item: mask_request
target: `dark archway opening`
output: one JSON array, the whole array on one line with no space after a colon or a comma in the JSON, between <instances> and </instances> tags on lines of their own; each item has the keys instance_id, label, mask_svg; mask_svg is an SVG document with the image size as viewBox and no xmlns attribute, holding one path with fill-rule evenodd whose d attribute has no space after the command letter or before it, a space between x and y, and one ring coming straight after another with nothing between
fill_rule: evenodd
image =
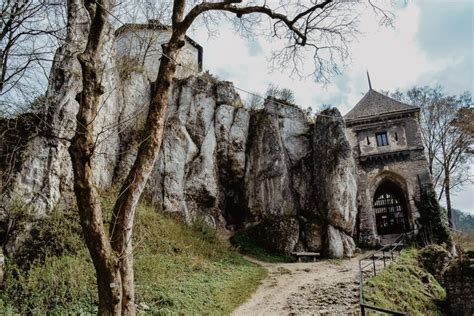
<instances>
[{"instance_id":1,"label":"dark archway opening","mask_svg":"<svg viewBox=\"0 0 474 316\"><path fill-rule=\"evenodd\" d=\"M226 228L233 231L243 228L245 222L248 218L248 209L246 208L245 195L243 191L236 187L227 190L229 191L225 193L225 198L221 207L223 211L223 215L226 221Z\"/></svg>"},{"instance_id":2,"label":"dark archway opening","mask_svg":"<svg viewBox=\"0 0 474 316\"><path fill-rule=\"evenodd\" d=\"M375 216L378 235L399 234L409 230L409 227L407 203L403 190L395 183L389 180L384 180L377 189L374 196L373 205Z\"/></svg>"}]
</instances>

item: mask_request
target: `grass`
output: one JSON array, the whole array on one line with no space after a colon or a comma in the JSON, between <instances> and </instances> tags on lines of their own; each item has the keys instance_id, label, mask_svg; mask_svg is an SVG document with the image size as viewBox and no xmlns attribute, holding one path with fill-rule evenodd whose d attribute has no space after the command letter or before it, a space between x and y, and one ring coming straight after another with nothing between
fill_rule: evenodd
<instances>
[{"instance_id":1,"label":"grass","mask_svg":"<svg viewBox=\"0 0 474 316\"><path fill-rule=\"evenodd\" d=\"M399 258L376 276L368 280L364 288L364 296L367 304L396 311L404 311L412 315L441 315L440 306L446 297L445 291L432 275L425 271L420 265L417 260L417 249L408 249L403 251Z\"/></svg>"},{"instance_id":2,"label":"grass","mask_svg":"<svg viewBox=\"0 0 474 316\"><path fill-rule=\"evenodd\" d=\"M247 231L238 231L231 240L233 245L237 247L241 252L245 254L255 258L261 261L273 263L288 263L296 261L292 257L274 253L262 247L254 242L254 239L252 239Z\"/></svg>"},{"instance_id":3,"label":"grass","mask_svg":"<svg viewBox=\"0 0 474 316\"><path fill-rule=\"evenodd\" d=\"M266 271L261 267L248 262L225 242L218 237L215 231L201 224L190 227L184 225L170 217L158 213L145 203L141 203L137 210L135 230L135 279L137 304L141 307L141 314L200 314L219 315L228 314L247 299L266 275ZM70 253L48 254L26 266L7 261L7 277L4 288L0 293L0 314L82 314L97 313L97 303L94 270L86 248L82 247ZM109 205L113 199L107 197L103 199L105 207Z\"/></svg>"}]
</instances>

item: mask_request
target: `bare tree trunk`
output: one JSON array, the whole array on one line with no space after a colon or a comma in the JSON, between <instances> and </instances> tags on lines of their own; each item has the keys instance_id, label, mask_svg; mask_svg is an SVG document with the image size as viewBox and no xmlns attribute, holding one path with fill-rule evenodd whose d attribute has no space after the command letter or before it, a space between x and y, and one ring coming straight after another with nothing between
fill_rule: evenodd
<instances>
[{"instance_id":1,"label":"bare tree trunk","mask_svg":"<svg viewBox=\"0 0 474 316\"><path fill-rule=\"evenodd\" d=\"M445 193L446 201L447 214L448 224L450 228L453 228L452 213L451 205L450 190L450 175L449 168L445 167L444 170L445 174L444 185L444 189Z\"/></svg>"},{"instance_id":2,"label":"bare tree trunk","mask_svg":"<svg viewBox=\"0 0 474 316\"><path fill-rule=\"evenodd\" d=\"M109 0L101 0L97 6L94 0L87 0L83 3L89 14L91 22L86 48L78 57L82 72L82 91L76 96L79 106L75 135L72 139L69 149L74 173L74 189L80 216L80 220L85 240L95 268L98 288L99 310L99 315L121 315L122 286L119 261L111 246L104 229L100 199L93 181L92 157L95 149L94 134L94 121L99 105L100 97L103 93L100 79L102 74L100 56L102 49L107 20L107 14L104 8L110 8Z\"/></svg>"},{"instance_id":3,"label":"bare tree trunk","mask_svg":"<svg viewBox=\"0 0 474 316\"><path fill-rule=\"evenodd\" d=\"M123 282L122 287L123 298L122 303L123 312L135 314L133 272L133 258L132 235L135 209L154 165L161 147L168 102L172 89L173 79L176 69L175 61L181 48L185 46L185 35L188 27L181 24L184 14L185 0L174 0L172 21L173 31L169 42L162 45L163 50L156 82L153 91L146 123L142 136L144 140L138 149L135 161L123 184L113 209L112 219L110 227L111 244L114 251L121 255L120 268Z\"/></svg>"},{"instance_id":4,"label":"bare tree trunk","mask_svg":"<svg viewBox=\"0 0 474 316\"><path fill-rule=\"evenodd\" d=\"M83 71L83 91L78 95L81 104L77 117L77 126L75 135L72 140L69 148L74 174L74 189L78 207L83 234L95 268L98 287L99 303L99 315L120 315L121 289L121 281L117 263L111 247L104 230L102 215L98 193L93 183L91 159L94 148L93 131L92 121L96 112L99 101L100 92L98 88L98 82L95 70L87 59L89 55L85 54L79 58Z\"/></svg>"},{"instance_id":5,"label":"bare tree trunk","mask_svg":"<svg viewBox=\"0 0 474 316\"><path fill-rule=\"evenodd\" d=\"M73 163L74 179L74 189L79 210L81 224L85 240L95 268L98 288L99 310L100 315L121 315L121 279L116 257L114 255L107 237L104 233L103 223L99 197L91 181L91 164L90 157L84 157L82 150L82 146L86 146L89 141L84 139L84 137L79 137L73 140L73 144L69 149Z\"/></svg>"}]
</instances>

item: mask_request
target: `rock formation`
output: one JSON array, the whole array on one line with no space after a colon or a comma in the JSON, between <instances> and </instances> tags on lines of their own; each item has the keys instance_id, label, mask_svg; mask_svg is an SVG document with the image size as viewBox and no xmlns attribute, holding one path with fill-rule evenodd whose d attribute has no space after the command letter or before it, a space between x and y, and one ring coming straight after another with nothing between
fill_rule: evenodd
<instances>
[{"instance_id":1,"label":"rock formation","mask_svg":"<svg viewBox=\"0 0 474 316\"><path fill-rule=\"evenodd\" d=\"M328 254L332 257L352 256L355 245L351 236L354 229L357 210L356 201L357 190L355 165L350 146L345 134L345 126L337 109L324 110L316 121L313 136L313 158L314 178L317 179L313 186L315 190L314 195L318 197L316 204L316 209L320 216L326 220L327 226L327 246Z\"/></svg>"},{"instance_id":2,"label":"rock formation","mask_svg":"<svg viewBox=\"0 0 474 316\"><path fill-rule=\"evenodd\" d=\"M296 250L321 251L332 257L351 256L355 246L351 237L356 213L356 183L354 162L345 134L344 122L337 110L325 110L315 123L310 123L302 110L295 106L269 98L262 110L250 110L245 108L231 83L218 81L206 75L176 81L168 112L163 142L159 157L148 183L146 194L160 210L177 213L187 223L201 217L210 225L220 229L243 229L251 227L258 242L278 252L287 253ZM1 203L6 206L14 199L20 199L30 206L32 212L40 216L54 207L64 192L70 191L72 182L67 139L72 135L77 107L75 96L80 87L79 66L75 56L81 48L67 44L57 52L45 104L38 116L45 119L40 132L25 138L24 158L15 172L13 183ZM113 36L110 32L103 61L106 66L101 110L95 122L98 140L94 161L96 183L101 188L106 189L124 177L132 164L139 144L152 86L144 74L135 71L122 77L114 60ZM83 11L70 26L82 29Z\"/></svg>"}]
</instances>

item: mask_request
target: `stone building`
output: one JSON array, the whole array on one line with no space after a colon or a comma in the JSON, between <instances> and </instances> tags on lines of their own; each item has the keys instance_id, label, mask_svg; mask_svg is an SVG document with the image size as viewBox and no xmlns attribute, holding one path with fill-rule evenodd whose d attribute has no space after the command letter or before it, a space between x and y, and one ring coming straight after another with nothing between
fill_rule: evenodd
<instances>
[{"instance_id":1,"label":"stone building","mask_svg":"<svg viewBox=\"0 0 474 316\"><path fill-rule=\"evenodd\" d=\"M170 27L162 24L155 20L151 20L147 23L143 24L126 24L117 29L116 34L117 57L122 64L122 68L128 72L134 70L140 70L144 72L151 81L156 80L161 58L162 50L161 45L169 40L171 36L171 31ZM178 63L183 66L178 66L176 76L181 79L202 71L203 49L200 45L186 35L186 42L178 57ZM128 63L128 67L124 67L123 63Z\"/></svg>"},{"instance_id":2,"label":"stone building","mask_svg":"<svg viewBox=\"0 0 474 316\"><path fill-rule=\"evenodd\" d=\"M417 230L416 220L419 216L415 203L418 198L421 189L431 188L432 183L424 150L419 122L419 108L392 99L370 88L365 95L345 117L348 138L356 163L358 188L357 199L359 212L356 230L356 236L360 244L376 244L389 241L401 233Z\"/></svg>"}]
</instances>

